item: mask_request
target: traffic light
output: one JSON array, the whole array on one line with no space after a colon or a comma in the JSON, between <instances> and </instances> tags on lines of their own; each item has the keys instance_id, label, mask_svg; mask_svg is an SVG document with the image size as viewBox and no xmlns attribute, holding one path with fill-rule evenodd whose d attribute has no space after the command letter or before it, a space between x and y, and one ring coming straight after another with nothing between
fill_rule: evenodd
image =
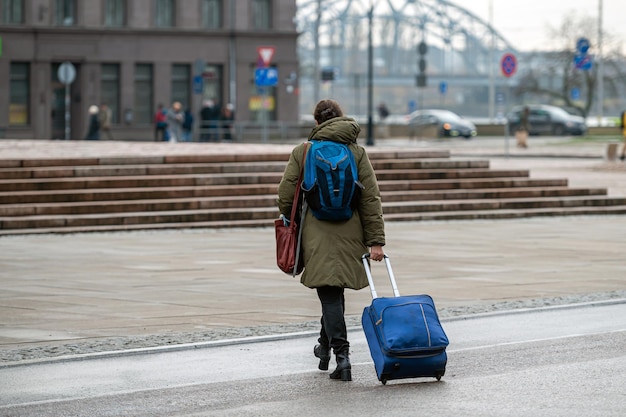
<instances>
[{"instance_id":1,"label":"traffic light","mask_svg":"<svg viewBox=\"0 0 626 417\"><path fill-rule=\"evenodd\" d=\"M333 81L335 77L334 70L333 68L323 68L321 72L321 80L324 81Z\"/></svg>"},{"instance_id":2,"label":"traffic light","mask_svg":"<svg viewBox=\"0 0 626 417\"><path fill-rule=\"evenodd\" d=\"M427 79L426 75L427 63L425 56L428 52L428 48L427 44L423 41L418 44L418 55L419 53L418 66L419 72L416 78L417 87L427 87Z\"/></svg>"}]
</instances>

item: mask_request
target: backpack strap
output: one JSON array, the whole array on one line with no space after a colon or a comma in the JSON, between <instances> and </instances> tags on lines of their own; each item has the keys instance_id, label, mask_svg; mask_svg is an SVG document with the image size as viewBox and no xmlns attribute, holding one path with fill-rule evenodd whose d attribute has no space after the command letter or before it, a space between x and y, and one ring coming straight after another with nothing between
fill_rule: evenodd
<instances>
[{"instance_id":1,"label":"backpack strap","mask_svg":"<svg viewBox=\"0 0 626 417\"><path fill-rule=\"evenodd\" d=\"M290 220L292 223L295 219L297 211L297 207L299 202L300 196L302 193L301 186L303 178L304 168L306 161L306 157L308 150L310 144L306 143L305 144L304 152L299 175L295 191L290 218Z\"/></svg>"}]
</instances>

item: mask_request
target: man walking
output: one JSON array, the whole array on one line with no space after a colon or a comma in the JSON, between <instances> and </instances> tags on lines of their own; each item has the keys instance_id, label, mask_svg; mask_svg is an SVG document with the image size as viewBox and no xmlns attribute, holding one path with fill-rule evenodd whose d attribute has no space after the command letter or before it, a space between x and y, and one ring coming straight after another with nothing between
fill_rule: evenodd
<instances>
[{"instance_id":1,"label":"man walking","mask_svg":"<svg viewBox=\"0 0 626 417\"><path fill-rule=\"evenodd\" d=\"M112 110L108 106L106 103L102 103L100 107L100 130L104 138L104 134L108 140L113 140L113 137L111 131L112 114Z\"/></svg>"}]
</instances>

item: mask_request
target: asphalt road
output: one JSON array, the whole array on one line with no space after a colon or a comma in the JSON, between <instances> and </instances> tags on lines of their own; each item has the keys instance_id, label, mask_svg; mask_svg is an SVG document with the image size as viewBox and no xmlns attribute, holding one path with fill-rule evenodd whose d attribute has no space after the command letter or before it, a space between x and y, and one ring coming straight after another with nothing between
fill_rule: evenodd
<instances>
[{"instance_id":1,"label":"asphalt road","mask_svg":"<svg viewBox=\"0 0 626 417\"><path fill-rule=\"evenodd\" d=\"M401 416L435 414L442 416L624 416L626 406L626 300L572 307L554 307L507 314L488 314L445 321L444 326L451 341L447 371L441 382L430 379L390 381L385 387L377 381L364 336L360 329L349 329L352 344L353 382L330 381L326 372L318 371L312 351L316 336L306 333L281 340L250 339L245 343L209 343L188 349L116 356L13 366L0 368L0 416L313 416L332 415L355 416Z\"/></svg>"}]
</instances>

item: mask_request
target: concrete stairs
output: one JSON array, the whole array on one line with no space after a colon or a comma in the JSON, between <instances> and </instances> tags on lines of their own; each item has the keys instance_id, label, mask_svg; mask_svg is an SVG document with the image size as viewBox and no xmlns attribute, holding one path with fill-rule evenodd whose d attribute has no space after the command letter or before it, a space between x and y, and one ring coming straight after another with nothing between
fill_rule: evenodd
<instances>
[{"instance_id":1,"label":"concrete stairs","mask_svg":"<svg viewBox=\"0 0 626 417\"><path fill-rule=\"evenodd\" d=\"M275 203L277 188L289 155L285 153L234 155L194 155L151 157L126 157L55 159L0 160L0 235L43 233L64 233L177 228L201 228L270 226L278 214ZM371 150L369 154L376 172L381 190L386 221L406 221L527 217L531 216L626 213L626 198L608 198L606 189L570 188L565 179L531 179L527 170L493 170L485 160L451 160L447 151L424 151L390 152Z\"/></svg>"}]
</instances>

